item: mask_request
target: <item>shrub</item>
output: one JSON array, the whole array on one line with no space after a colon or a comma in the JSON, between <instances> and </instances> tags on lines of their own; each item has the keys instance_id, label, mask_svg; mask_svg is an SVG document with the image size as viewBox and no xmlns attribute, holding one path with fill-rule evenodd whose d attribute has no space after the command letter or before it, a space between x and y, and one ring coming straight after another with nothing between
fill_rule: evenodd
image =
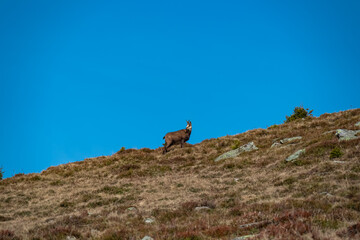
<instances>
[{"instance_id":1,"label":"shrub","mask_svg":"<svg viewBox=\"0 0 360 240\"><path fill-rule=\"evenodd\" d=\"M3 175L4 171L3 173L1 166L0 168L0 180L2 180L3 176Z\"/></svg>"},{"instance_id":2,"label":"shrub","mask_svg":"<svg viewBox=\"0 0 360 240\"><path fill-rule=\"evenodd\" d=\"M337 158L341 157L343 154L343 153L339 147L335 147L330 153L330 159Z\"/></svg>"},{"instance_id":3,"label":"shrub","mask_svg":"<svg viewBox=\"0 0 360 240\"><path fill-rule=\"evenodd\" d=\"M313 110L306 109L305 110L303 106L299 106L301 107L295 107L294 112L291 116L286 116L286 118L285 122L287 123L295 120L298 119L304 118L312 116L312 114Z\"/></svg>"},{"instance_id":4,"label":"shrub","mask_svg":"<svg viewBox=\"0 0 360 240\"><path fill-rule=\"evenodd\" d=\"M232 146L230 147L234 150L236 149L239 148L240 144L240 141L239 140L235 140Z\"/></svg>"}]
</instances>

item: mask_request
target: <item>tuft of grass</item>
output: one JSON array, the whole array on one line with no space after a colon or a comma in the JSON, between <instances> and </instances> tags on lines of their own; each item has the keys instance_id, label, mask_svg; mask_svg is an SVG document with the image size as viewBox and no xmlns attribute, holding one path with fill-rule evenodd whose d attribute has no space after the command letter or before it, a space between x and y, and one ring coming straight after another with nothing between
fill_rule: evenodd
<instances>
[{"instance_id":1,"label":"tuft of grass","mask_svg":"<svg viewBox=\"0 0 360 240\"><path fill-rule=\"evenodd\" d=\"M342 156L343 154L343 153L339 147L335 147L330 153L330 159L338 158Z\"/></svg>"},{"instance_id":2,"label":"tuft of grass","mask_svg":"<svg viewBox=\"0 0 360 240\"><path fill-rule=\"evenodd\" d=\"M111 194L115 195L118 194L122 194L129 190L128 189L120 187L114 186L104 186L103 188L99 190L99 192L103 192L107 194Z\"/></svg>"},{"instance_id":3,"label":"tuft of grass","mask_svg":"<svg viewBox=\"0 0 360 240\"><path fill-rule=\"evenodd\" d=\"M233 145L231 147L232 150L234 150L238 148L239 148L240 144L240 141L239 140L235 140L233 143Z\"/></svg>"},{"instance_id":4,"label":"tuft of grass","mask_svg":"<svg viewBox=\"0 0 360 240\"><path fill-rule=\"evenodd\" d=\"M20 238L15 235L15 233L9 230L0 230L0 239L5 240L20 240Z\"/></svg>"},{"instance_id":5,"label":"tuft of grass","mask_svg":"<svg viewBox=\"0 0 360 240\"><path fill-rule=\"evenodd\" d=\"M74 206L74 203L71 202L67 200L65 200L61 202L59 206L63 208L68 208Z\"/></svg>"}]
</instances>

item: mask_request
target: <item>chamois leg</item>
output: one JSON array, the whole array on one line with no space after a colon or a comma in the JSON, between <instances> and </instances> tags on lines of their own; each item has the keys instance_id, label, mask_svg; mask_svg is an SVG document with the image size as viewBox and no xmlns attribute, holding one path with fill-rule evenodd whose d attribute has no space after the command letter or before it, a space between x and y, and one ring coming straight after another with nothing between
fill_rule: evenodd
<instances>
[{"instance_id":1,"label":"chamois leg","mask_svg":"<svg viewBox=\"0 0 360 240\"><path fill-rule=\"evenodd\" d=\"M184 142L185 142L183 138L181 141L181 148L183 148Z\"/></svg>"},{"instance_id":2,"label":"chamois leg","mask_svg":"<svg viewBox=\"0 0 360 240\"><path fill-rule=\"evenodd\" d=\"M174 143L172 142L168 143L165 141L164 145L164 149L163 154L165 154L167 152L169 151L167 149Z\"/></svg>"}]
</instances>

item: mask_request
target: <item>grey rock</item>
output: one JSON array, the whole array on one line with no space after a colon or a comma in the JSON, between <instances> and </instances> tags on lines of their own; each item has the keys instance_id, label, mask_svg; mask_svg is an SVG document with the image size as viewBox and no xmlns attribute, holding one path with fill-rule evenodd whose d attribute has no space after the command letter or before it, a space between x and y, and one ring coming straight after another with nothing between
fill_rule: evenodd
<instances>
[{"instance_id":1,"label":"grey rock","mask_svg":"<svg viewBox=\"0 0 360 240\"><path fill-rule=\"evenodd\" d=\"M345 161L335 161L337 160L331 162L335 163L339 163L342 164L347 162Z\"/></svg>"},{"instance_id":2,"label":"grey rock","mask_svg":"<svg viewBox=\"0 0 360 240\"><path fill-rule=\"evenodd\" d=\"M356 127L360 127L360 121L355 124Z\"/></svg>"},{"instance_id":3,"label":"grey rock","mask_svg":"<svg viewBox=\"0 0 360 240\"><path fill-rule=\"evenodd\" d=\"M244 152L247 152L259 149L255 146L254 142L250 142L250 143L244 145L234 150L229 151L221 155L214 160L215 162L229 158L231 158L235 157Z\"/></svg>"},{"instance_id":4,"label":"grey rock","mask_svg":"<svg viewBox=\"0 0 360 240\"><path fill-rule=\"evenodd\" d=\"M274 142L271 146L271 148L277 147L283 145L279 142Z\"/></svg>"},{"instance_id":5,"label":"grey rock","mask_svg":"<svg viewBox=\"0 0 360 240\"><path fill-rule=\"evenodd\" d=\"M132 211L136 210L136 207L131 207L127 208L128 211Z\"/></svg>"},{"instance_id":6,"label":"grey rock","mask_svg":"<svg viewBox=\"0 0 360 240\"><path fill-rule=\"evenodd\" d=\"M251 234L253 235L248 235L237 237L231 240L243 240L253 237L255 237L255 235Z\"/></svg>"},{"instance_id":7,"label":"grey rock","mask_svg":"<svg viewBox=\"0 0 360 240\"><path fill-rule=\"evenodd\" d=\"M280 140L280 143L283 144L289 143L297 140L301 140L303 138L301 136L297 136L295 137L287 138Z\"/></svg>"},{"instance_id":8,"label":"grey rock","mask_svg":"<svg viewBox=\"0 0 360 240\"><path fill-rule=\"evenodd\" d=\"M305 149L300 149L302 150L299 150L294 153L287 158L286 159L287 162L293 161L300 157L300 155L304 154L305 153Z\"/></svg>"},{"instance_id":9,"label":"grey rock","mask_svg":"<svg viewBox=\"0 0 360 240\"><path fill-rule=\"evenodd\" d=\"M76 240L76 237L72 236L68 236L67 235L66 240Z\"/></svg>"},{"instance_id":10,"label":"grey rock","mask_svg":"<svg viewBox=\"0 0 360 240\"><path fill-rule=\"evenodd\" d=\"M295 136L297 137L285 138L279 141L275 141L272 145L271 148L280 146L284 144L290 143L298 140L300 140L303 138L300 136Z\"/></svg>"},{"instance_id":11,"label":"grey rock","mask_svg":"<svg viewBox=\"0 0 360 240\"><path fill-rule=\"evenodd\" d=\"M145 223L151 224L151 223L155 222L155 220L151 218L147 218L146 220L145 218Z\"/></svg>"},{"instance_id":12,"label":"grey rock","mask_svg":"<svg viewBox=\"0 0 360 240\"><path fill-rule=\"evenodd\" d=\"M341 129L337 129L335 134L341 142L342 141L346 141L356 139L360 137L356 136L356 134L360 132L360 130L353 130Z\"/></svg>"},{"instance_id":13,"label":"grey rock","mask_svg":"<svg viewBox=\"0 0 360 240\"><path fill-rule=\"evenodd\" d=\"M211 210L211 208L206 206L199 206L201 207L196 207L195 209L196 211L207 210Z\"/></svg>"},{"instance_id":14,"label":"grey rock","mask_svg":"<svg viewBox=\"0 0 360 240\"><path fill-rule=\"evenodd\" d=\"M141 239L143 240L155 240L153 238L149 236L146 236Z\"/></svg>"}]
</instances>

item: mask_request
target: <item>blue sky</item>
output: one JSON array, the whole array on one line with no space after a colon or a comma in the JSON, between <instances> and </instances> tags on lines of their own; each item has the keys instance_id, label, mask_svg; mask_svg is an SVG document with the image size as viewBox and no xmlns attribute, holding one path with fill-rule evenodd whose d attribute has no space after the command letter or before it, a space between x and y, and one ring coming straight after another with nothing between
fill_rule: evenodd
<instances>
[{"instance_id":1,"label":"blue sky","mask_svg":"<svg viewBox=\"0 0 360 240\"><path fill-rule=\"evenodd\" d=\"M193 122L193 131L189 143L198 143L205 139L243 132L250 129L263 128L284 121L296 106L303 105L314 110L314 116L360 107L360 1L208 1L26 1L0 0L0 164L7 178L17 173L40 172L48 167L91 157L113 154L123 146L127 148L156 148L162 146L164 133L186 127L186 119Z\"/></svg>"}]
</instances>

